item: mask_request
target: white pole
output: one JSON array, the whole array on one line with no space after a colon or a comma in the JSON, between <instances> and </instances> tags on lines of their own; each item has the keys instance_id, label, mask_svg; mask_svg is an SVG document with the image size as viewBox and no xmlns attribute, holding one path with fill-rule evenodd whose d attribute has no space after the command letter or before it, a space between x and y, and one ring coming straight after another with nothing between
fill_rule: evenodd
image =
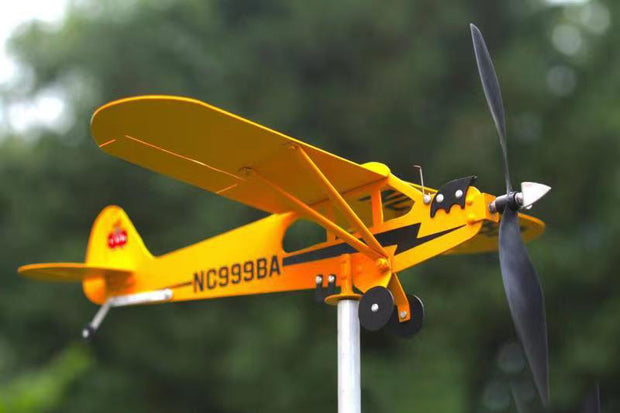
<instances>
[{"instance_id":1,"label":"white pole","mask_svg":"<svg viewBox=\"0 0 620 413\"><path fill-rule=\"evenodd\" d=\"M358 318L358 300L343 299L339 301L337 305L338 317L338 413L361 413L360 385L360 326Z\"/></svg>"}]
</instances>

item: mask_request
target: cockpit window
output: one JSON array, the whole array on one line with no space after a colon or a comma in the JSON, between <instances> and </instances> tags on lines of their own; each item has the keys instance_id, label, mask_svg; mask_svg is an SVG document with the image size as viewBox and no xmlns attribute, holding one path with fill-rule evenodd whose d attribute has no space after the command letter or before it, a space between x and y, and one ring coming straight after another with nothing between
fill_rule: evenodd
<instances>
[{"instance_id":1,"label":"cockpit window","mask_svg":"<svg viewBox=\"0 0 620 413\"><path fill-rule=\"evenodd\" d=\"M391 188L383 189L381 194L384 222L404 215L410 211L414 204L413 200L404 194Z\"/></svg>"},{"instance_id":2,"label":"cockpit window","mask_svg":"<svg viewBox=\"0 0 620 413\"><path fill-rule=\"evenodd\" d=\"M324 228L312 221L305 219L298 218L286 231L283 241L283 247L286 252L292 252L307 248L321 242L330 241L334 239L335 234L330 233L329 236ZM406 215L412 208L415 201L405 194L391 187L384 187L380 191L383 222L388 221ZM346 201L365 226L369 228L381 224L379 214L373 214L372 201L372 192L359 192L344 197ZM313 207L317 212L331 220L337 225L350 233L354 233L358 230L353 227L348 219L329 200ZM376 195L378 189L374 189Z\"/></svg>"},{"instance_id":3,"label":"cockpit window","mask_svg":"<svg viewBox=\"0 0 620 413\"><path fill-rule=\"evenodd\" d=\"M414 201L403 193L391 188L386 188L381 191L381 200L383 216L383 221L387 221L407 214L411 209L413 207ZM372 212L371 207L371 195L363 196L357 201L365 203L368 209L366 215L371 216Z\"/></svg>"},{"instance_id":4,"label":"cockpit window","mask_svg":"<svg viewBox=\"0 0 620 413\"><path fill-rule=\"evenodd\" d=\"M366 226L370 228L374 225L373 220L372 206L371 197L368 192L362 193L359 192L354 195L345 195L345 200L351 208L364 224ZM356 229L352 227L350 222L342 212L330 202L319 205L316 209L317 211L331 220L333 220L337 225L351 233L356 232Z\"/></svg>"},{"instance_id":5,"label":"cockpit window","mask_svg":"<svg viewBox=\"0 0 620 413\"><path fill-rule=\"evenodd\" d=\"M386 187L380 191L383 222L388 221L405 215L411 210L414 204L414 200L394 188ZM349 205L355 212L355 213L368 228L381 223L373 221L372 197L370 193L366 192L351 196L345 198ZM351 232L355 232L343 215L332 206L326 204L317 209L319 212L327 216L331 219L335 219L335 223Z\"/></svg>"}]
</instances>

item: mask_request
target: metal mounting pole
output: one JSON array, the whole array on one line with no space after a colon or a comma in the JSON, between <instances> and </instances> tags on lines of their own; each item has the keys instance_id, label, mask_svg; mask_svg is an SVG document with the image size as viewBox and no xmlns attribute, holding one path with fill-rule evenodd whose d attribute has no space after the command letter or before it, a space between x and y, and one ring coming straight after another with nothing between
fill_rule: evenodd
<instances>
[{"instance_id":1,"label":"metal mounting pole","mask_svg":"<svg viewBox=\"0 0 620 413\"><path fill-rule=\"evenodd\" d=\"M337 302L338 325L338 413L361 413L360 383L360 326L358 316L358 300L350 299L342 299Z\"/></svg>"}]
</instances>

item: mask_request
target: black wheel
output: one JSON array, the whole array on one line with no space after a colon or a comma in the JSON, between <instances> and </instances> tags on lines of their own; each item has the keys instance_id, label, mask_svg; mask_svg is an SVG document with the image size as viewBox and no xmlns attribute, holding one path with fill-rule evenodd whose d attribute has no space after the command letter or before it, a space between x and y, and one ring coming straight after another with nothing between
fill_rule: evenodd
<instances>
[{"instance_id":1,"label":"black wheel","mask_svg":"<svg viewBox=\"0 0 620 413\"><path fill-rule=\"evenodd\" d=\"M370 289L363 295L360 301L358 312L360 323L364 328L370 331L377 331L384 327L389 321L394 309L394 299L391 292L387 289L381 286L377 286Z\"/></svg>"},{"instance_id":2,"label":"black wheel","mask_svg":"<svg viewBox=\"0 0 620 413\"><path fill-rule=\"evenodd\" d=\"M395 306L387 325L390 332L400 337L406 338L411 337L420 331L423 325L424 317L424 306L420 298L414 295L407 294L407 298L409 302L411 313L411 319L405 322L399 322L399 316L397 308Z\"/></svg>"}]
</instances>

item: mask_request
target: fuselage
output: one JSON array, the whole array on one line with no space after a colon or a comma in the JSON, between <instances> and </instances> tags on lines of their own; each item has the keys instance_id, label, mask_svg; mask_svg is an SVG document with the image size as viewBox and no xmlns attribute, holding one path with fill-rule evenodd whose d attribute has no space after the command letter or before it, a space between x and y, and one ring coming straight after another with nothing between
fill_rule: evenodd
<instances>
[{"instance_id":1,"label":"fuselage","mask_svg":"<svg viewBox=\"0 0 620 413\"><path fill-rule=\"evenodd\" d=\"M304 218L297 213L291 213L275 214L187 247L156 257L146 257L133 263L133 280L113 288L108 287L107 295L122 295L170 288L173 292L173 301L204 299L228 296L311 289L316 288L316 276L322 275L327 285L327 275L336 275L336 285L340 284L342 273L352 273L355 287L363 291L375 285L385 272L378 268L375 260L358 251L329 232L324 231L324 241L299 250L287 251L282 242L296 222ZM420 188L390 175L386 180L361 187L343 195L389 255L391 272L398 272L432 257L446 252L474 237L480 230L485 219L492 219L485 206L486 197L471 185L466 192L467 202L465 208L453 207L446 212L441 210L431 217L431 204L425 203ZM326 200L312 207L350 231L342 217L336 213Z\"/></svg>"}]
</instances>

